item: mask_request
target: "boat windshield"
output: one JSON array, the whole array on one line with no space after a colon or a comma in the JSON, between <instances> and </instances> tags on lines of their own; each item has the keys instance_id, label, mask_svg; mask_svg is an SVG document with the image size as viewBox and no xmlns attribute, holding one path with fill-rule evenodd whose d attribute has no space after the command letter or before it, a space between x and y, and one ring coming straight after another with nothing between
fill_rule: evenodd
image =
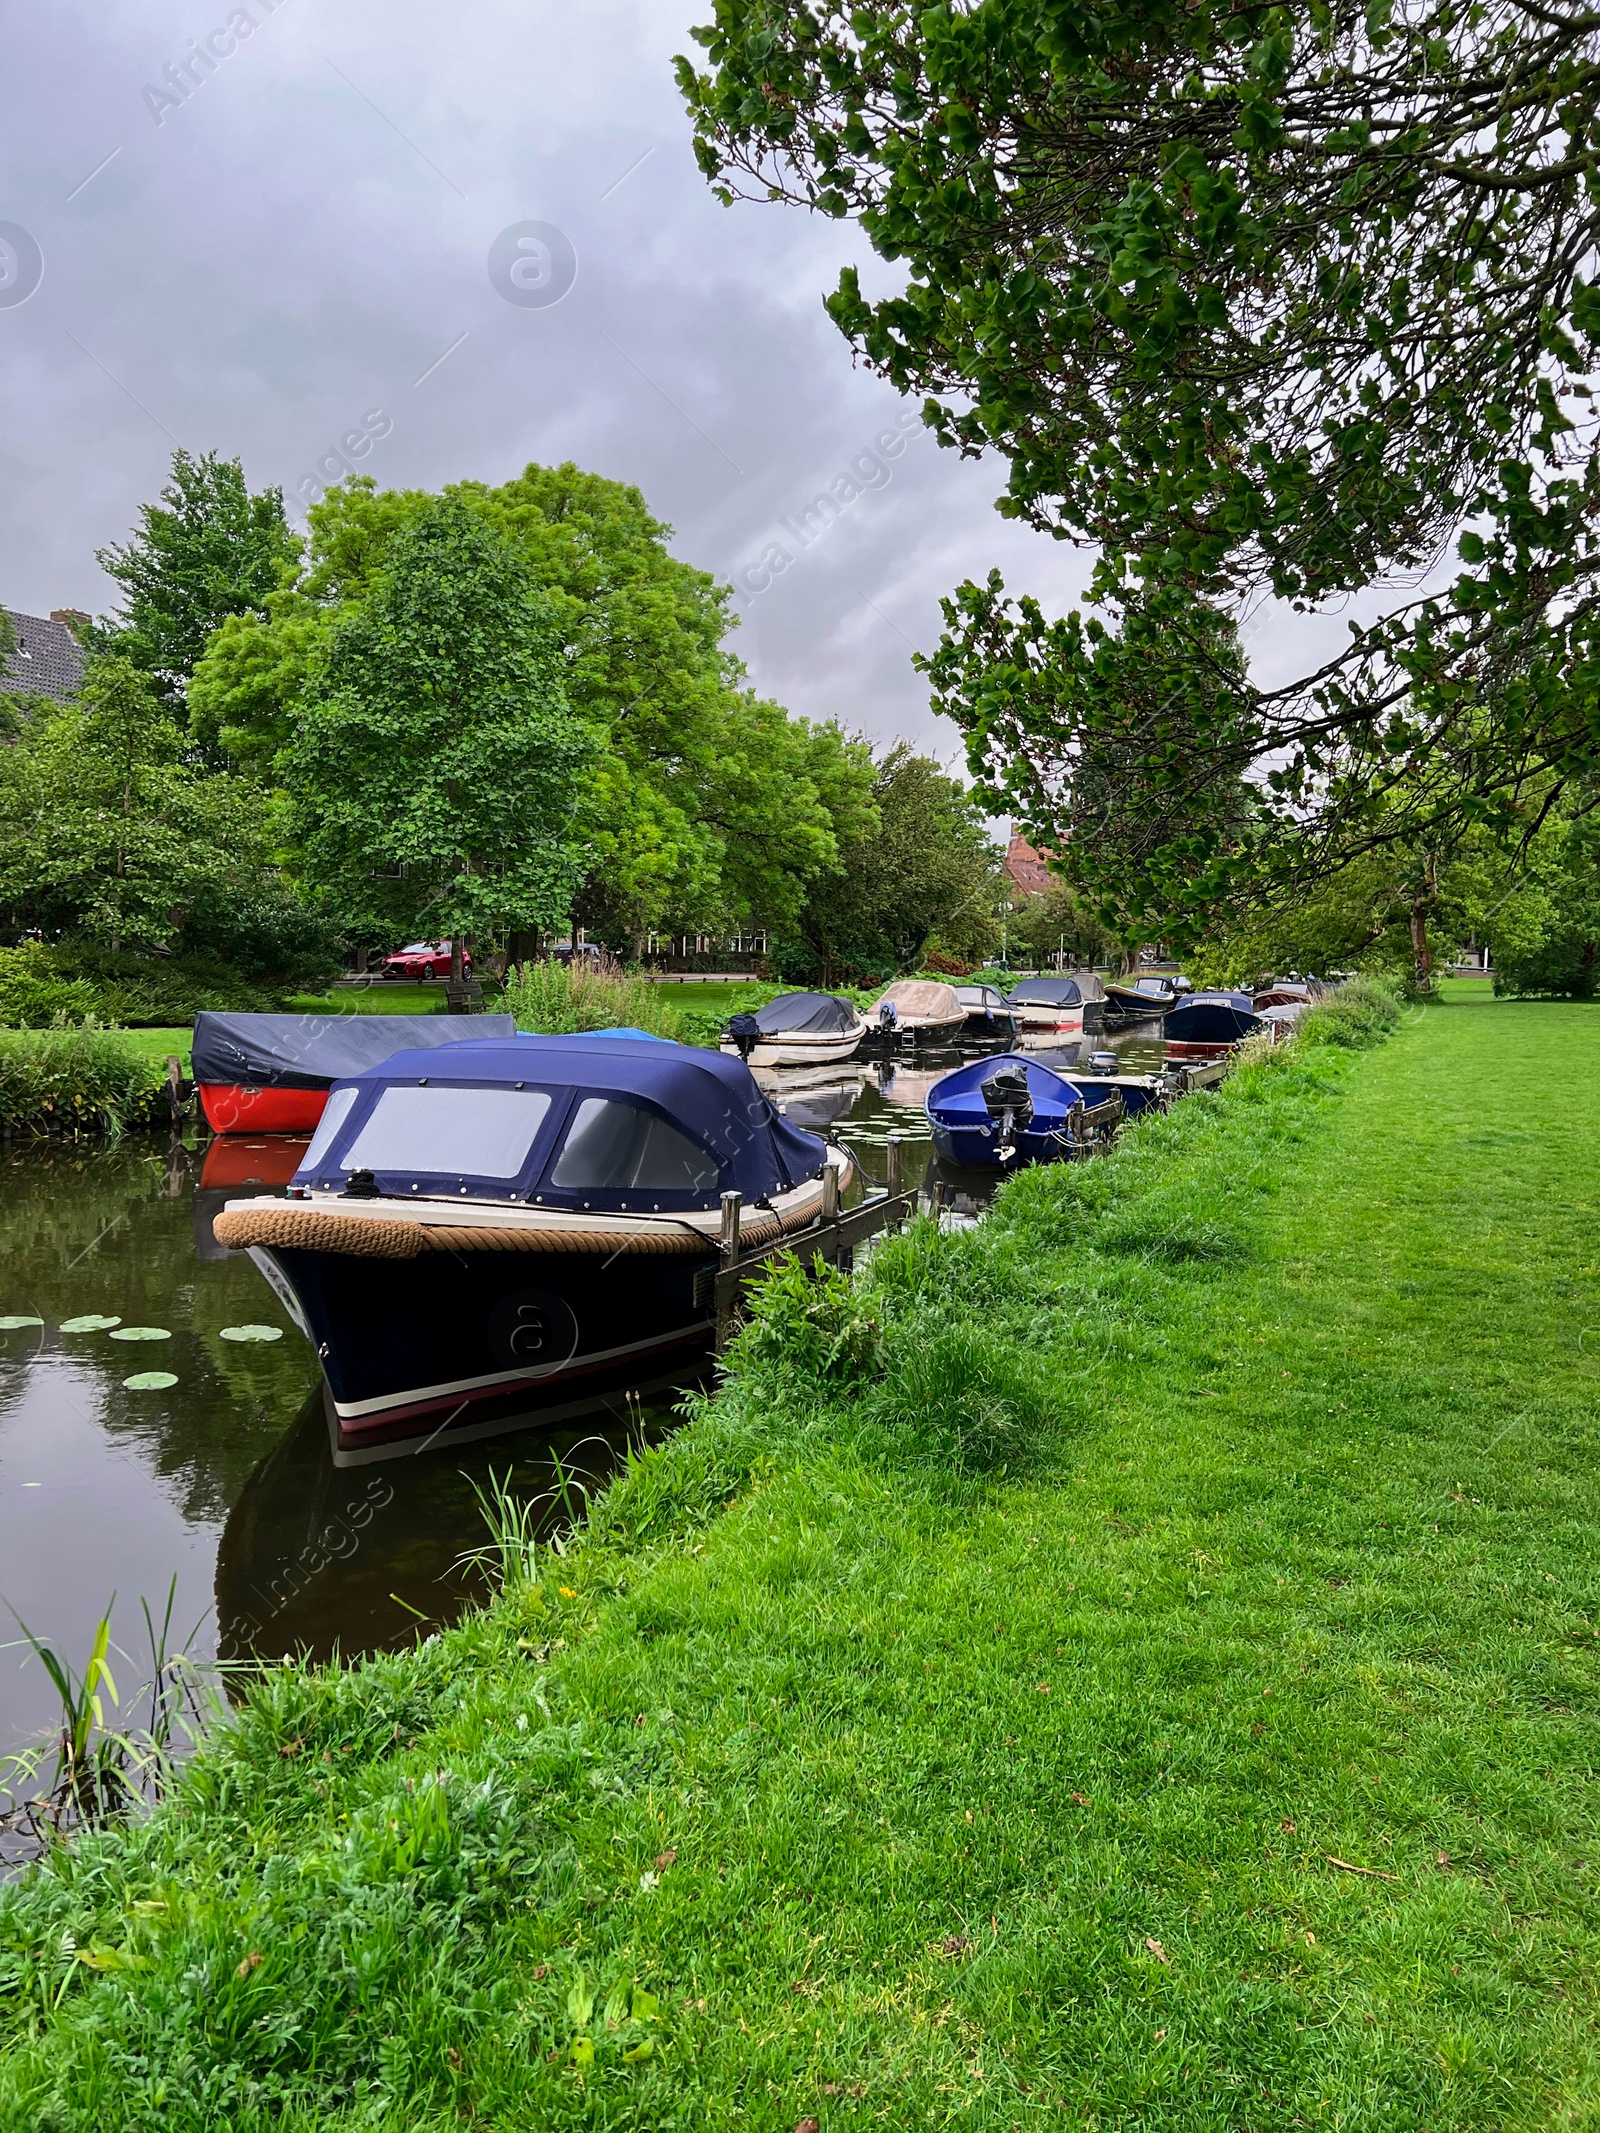
<instances>
[{"instance_id":1,"label":"boat windshield","mask_svg":"<svg viewBox=\"0 0 1600 2133\"><path fill-rule=\"evenodd\" d=\"M551 1096L545 1091L432 1085L387 1087L353 1142L340 1159L341 1169L510 1179L524 1170L540 1127L551 1107Z\"/></svg>"},{"instance_id":2,"label":"boat windshield","mask_svg":"<svg viewBox=\"0 0 1600 2133\"><path fill-rule=\"evenodd\" d=\"M553 1187L575 1189L707 1190L718 1184L718 1164L706 1149L650 1111L623 1100L592 1097L580 1102L548 1181Z\"/></svg>"},{"instance_id":3,"label":"boat windshield","mask_svg":"<svg viewBox=\"0 0 1600 2133\"><path fill-rule=\"evenodd\" d=\"M303 1171L313 1173L325 1157L357 1098L359 1091L354 1085L333 1090L329 1096L313 1136L299 1167Z\"/></svg>"}]
</instances>

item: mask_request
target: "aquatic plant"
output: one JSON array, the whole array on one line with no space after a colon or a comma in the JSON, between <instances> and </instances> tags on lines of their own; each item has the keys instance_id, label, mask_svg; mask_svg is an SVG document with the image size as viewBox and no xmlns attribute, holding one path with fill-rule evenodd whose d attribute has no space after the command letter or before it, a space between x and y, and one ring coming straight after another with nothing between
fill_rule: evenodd
<instances>
[{"instance_id":1,"label":"aquatic plant","mask_svg":"<svg viewBox=\"0 0 1600 2133\"><path fill-rule=\"evenodd\" d=\"M46 1672L59 1700L59 1719L50 1740L0 1760L0 1818L0 1833L21 1832L39 1850L75 1831L123 1818L136 1806L162 1797L174 1768L174 1740L181 1723L197 1731L213 1701L200 1672L185 1653L171 1649L171 1632L177 1580L173 1575L160 1625L141 1597L150 1661L149 1678L131 1700L131 1708L149 1699L145 1723L122 1731L108 1723L107 1707L122 1707L109 1660L115 1593L96 1626L89 1657L81 1673L16 1616L25 1644Z\"/></svg>"},{"instance_id":2,"label":"aquatic plant","mask_svg":"<svg viewBox=\"0 0 1600 2133\"><path fill-rule=\"evenodd\" d=\"M155 1125L167 1116L168 1098L162 1064L118 1032L89 1024L38 1031L0 1031L0 1132L23 1135L105 1135L115 1139L128 1129Z\"/></svg>"}]
</instances>

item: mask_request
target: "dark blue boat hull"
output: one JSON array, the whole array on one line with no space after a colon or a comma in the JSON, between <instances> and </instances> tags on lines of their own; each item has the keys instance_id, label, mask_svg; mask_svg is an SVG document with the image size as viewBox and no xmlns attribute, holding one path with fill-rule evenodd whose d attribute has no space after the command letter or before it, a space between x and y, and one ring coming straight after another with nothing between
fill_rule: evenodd
<instances>
[{"instance_id":1,"label":"dark blue boat hull","mask_svg":"<svg viewBox=\"0 0 1600 2133\"><path fill-rule=\"evenodd\" d=\"M695 1304L696 1275L716 1263L714 1250L701 1257L592 1256L474 1251L428 1253L400 1261L277 1247L251 1255L301 1322L320 1359L341 1447L447 1435L514 1415L531 1419L659 1380L681 1366L688 1383L711 1351L714 1329L708 1306Z\"/></svg>"}]
</instances>

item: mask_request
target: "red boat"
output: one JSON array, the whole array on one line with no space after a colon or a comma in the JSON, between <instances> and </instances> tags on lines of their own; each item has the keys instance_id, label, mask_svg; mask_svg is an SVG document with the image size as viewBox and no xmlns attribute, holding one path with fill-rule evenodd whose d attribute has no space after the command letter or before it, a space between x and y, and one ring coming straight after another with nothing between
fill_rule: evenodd
<instances>
[{"instance_id":1,"label":"red boat","mask_svg":"<svg viewBox=\"0 0 1600 2133\"><path fill-rule=\"evenodd\" d=\"M193 1047L193 1074L207 1122L218 1135L311 1134L319 1123L331 1084L379 1064L397 1052L515 1035L515 1020L510 1015L428 1016L347 1015L298 1016L201 1012L196 1019Z\"/></svg>"}]
</instances>

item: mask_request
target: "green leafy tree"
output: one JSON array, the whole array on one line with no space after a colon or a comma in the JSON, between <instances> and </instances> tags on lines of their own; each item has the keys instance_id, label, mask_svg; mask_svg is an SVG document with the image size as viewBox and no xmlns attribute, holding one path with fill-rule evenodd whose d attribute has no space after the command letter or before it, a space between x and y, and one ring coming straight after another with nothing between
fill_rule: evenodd
<instances>
[{"instance_id":1,"label":"green leafy tree","mask_svg":"<svg viewBox=\"0 0 1600 2133\"><path fill-rule=\"evenodd\" d=\"M216 897L258 891L268 853L259 795L227 774L205 774L186 760L183 735L150 678L123 659L101 658L89 663L78 703L60 704L38 699L11 746L0 750L0 906L11 930L78 931L120 952L124 947L167 945L179 936L194 898L205 891Z\"/></svg>"},{"instance_id":2,"label":"green leafy tree","mask_svg":"<svg viewBox=\"0 0 1600 2133\"><path fill-rule=\"evenodd\" d=\"M568 466L537 467L498 487L466 482L444 492L497 529L520 553L547 603L569 699L599 740L580 791L574 834L588 847L588 866L574 896L574 917L620 949L666 923L687 930L793 922L809 881L837 858L836 826L864 806L871 765L833 727L810 727L752 692L723 641L734 624L726 588L669 553L669 528L652 517L637 489ZM378 491L364 478L330 491L312 511L309 567L299 582L222 625L194 679L190 707L198 724L237 758L268 766L291 737L333 634L372 599L394 545L433 505L425 491Z\"/></svg>"},{"instance_id":3,"label":"green leafy tree","mask_svg":"<svg viewBox=\"0 0 1600 2133\"><path fill-rule=\"evenodd\" d=\"M567 703L559 642L525 557L465 500L437 499L391 541L368 600L337 625L316 676L300 700L296 732L279 759L291 801L291 834L306 878L359 907L375 876L388 876L410 925L461 940L520 927L555 925L571 907L586 857L573 834L577 789L594 751L593 737Z\"/></svg>"},{"instance_id":4,"label":"green leafy tree","mask_svg":"<svg viewBox=\"0 0 1600 2133\"><path fill-rule=\"evenodd\" d=\"M981 812L960 784L905 744L895 745L878 761L872 782L872 815L859 814L840 841L838 868L812 885L799 919L798 940L783 952L788 974L833 983L853 979L870 984L915 969L935 937L944 952L976 961L999 943L1000 854L988 835Z\"/></svg>"},{"instance_id":5,"label":"green leafy tree","mask_svg":"<svg viewBox=\"0 0 1600 2133\"><path fill-rule=\"evenodd\" d=\"M1115 771L1134 792L1190 803L1247 775L1259 794L1251 836L1186 866L1183 805L1163 803L1158 849L1087 848L1065 820L1033 824L1131 907L1148 870L1196 911L1241 907L1258 888L1302 887L1385 843L1406 849L1472 822L1513 829L1530 783L1588 777L1600 745L1600 548L1590 375L1600 334L1600 24L1571 0L1371 7L1348 0L1246 13L1205 0L1179 11L1144 0L1066 12L1053 0L976 0L955 9L896 0L715 0L703 68L679 62L702 165L727 199L742 192L854 218L897 277L876 296L847 268L828 307L868 364L923 403L941 442L1009 461L1003 513L1100 552L1092 588L1125 643L1152 620L1172 631L1173 664L1207 647L1197 601L1230 611L1269 595L1300 610L1377 590L1341 652L1271 689L1232 679L1237 713L1176 764L1161 734L1134 743ZM1033 678L1034 618L993 605L977 618L992 677L987 699L969 670L949 706L970 721L975 770L1006 784L1024 753L1065 752L1064 794L1078 756L1127 737L1116 661L1087 666L1067 700L1042 700ZM962 667L983 592L965 587L953 628ZM1454 547L1458 564L1442 593L1404 593Z\"/></svg>"},{"instance_id":6,"label":"green leafy tree","mask_svg":"<svg viewBox=\"0 0 1600 2133\"><path fill-rule=\"evenodd\" d=\"M188 681L214 633L228 617L263 609L269 597L295 578L302 545L286 521L281 489L250 493L239 460L220 460L214 452L195 456L180 448L158 503L141 506L138 526L126 543L99 549L97 559L122 592L122 610L96 627L94 643L150 675L164 700L181 713Z\"/></svg>"},{"instance_id":7,"label":"green leafy tree","mask_svg":"<svg viewBox=\"0 0 1600 2133\"><path fill-rule=\"evenodd\" d=\"M1057 874L1043 892L1014 902L1006 915L1005 928L1008 958L1013 962L1025 957L1038 967L1050 966L1060 954L1077 967L1121 956L1122 944L1100 918L1094 906L1064 877Z\"/></svg>"}]
</instances>

